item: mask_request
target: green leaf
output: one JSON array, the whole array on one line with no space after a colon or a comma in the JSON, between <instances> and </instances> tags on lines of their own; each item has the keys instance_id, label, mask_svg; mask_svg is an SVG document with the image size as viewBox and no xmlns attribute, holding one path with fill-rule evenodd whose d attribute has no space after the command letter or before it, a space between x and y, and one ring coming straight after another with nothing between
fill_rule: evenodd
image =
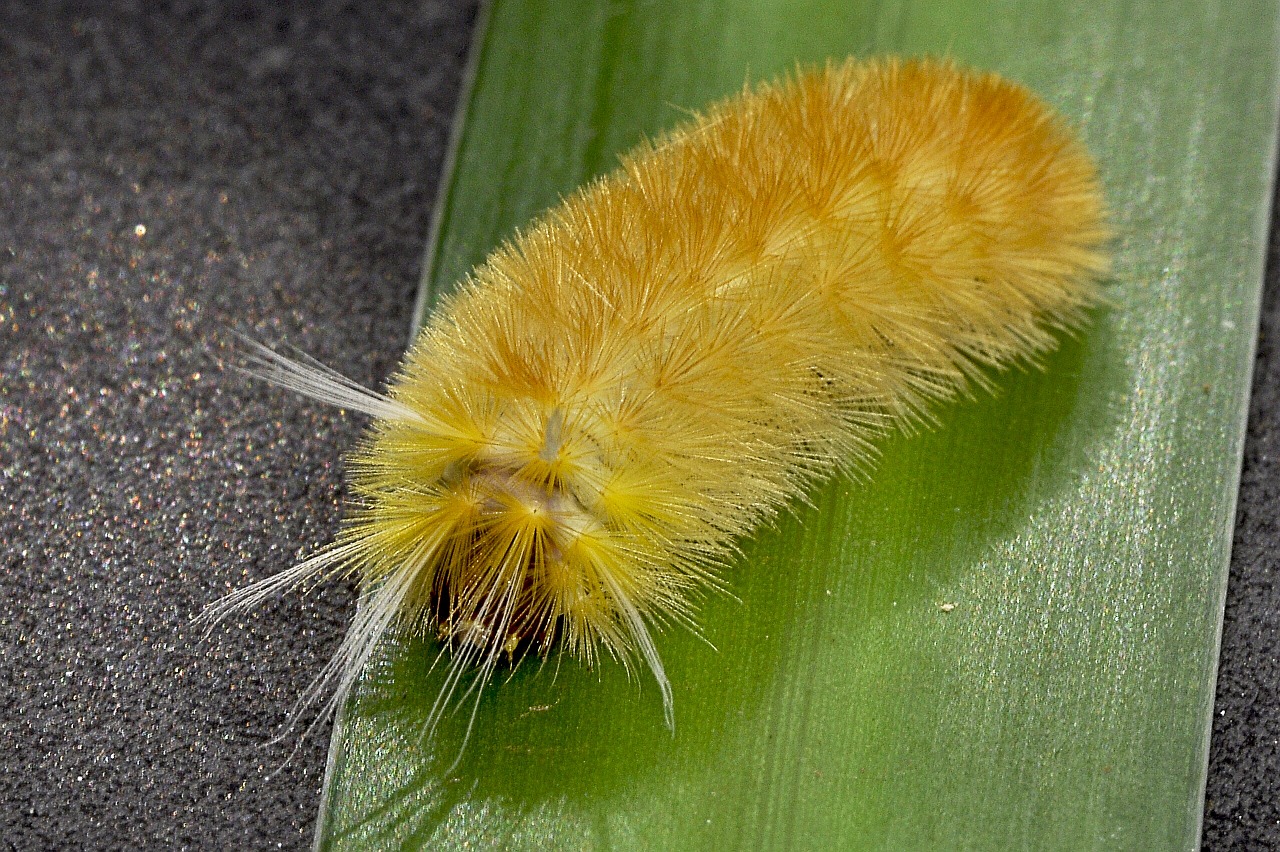
<instances>
[{"instance_id":1,"label":"green leaf","mask_svg":"<svg viewBox=\"0 0 1280 852\"><path fill-rule=\"evenodd\" d=\"M684 118L687 110L803 63L853 55L943 53L1026 83L1078 124L1101 164L1117 235L1112 305L1038 370L1001 376L996 394L941 409L938 430L890 440L870 482L837 479L750 542L728 580L734 595L712 598L701 616L707 643L671 630L657 640L675 689L676 735L663 728L659 695L652 682L629 683L614 663L589 671L570 660L526 666L484 689L466 750L467 710L448 720L432 741L421 738L422 719L440 688L435 646L411 640L388 644L349 702L336 730L319 838L326 849L381 847L591 849L1194 848L1198 838L1215 667L1259 296L1277 113L1277 0L910 2L667 0L592 3L499 1L492 5L423 287L427 305L506 236L581 182L612 167L617 153Z\"/></svg>"}]
</instances>

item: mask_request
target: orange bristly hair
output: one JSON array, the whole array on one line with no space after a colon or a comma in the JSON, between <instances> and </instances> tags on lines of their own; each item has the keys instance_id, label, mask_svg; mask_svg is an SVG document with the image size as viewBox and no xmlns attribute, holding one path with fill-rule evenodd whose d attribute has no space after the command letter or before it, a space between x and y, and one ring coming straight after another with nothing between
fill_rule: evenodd
<instances>
[{"instance_id":1,"label":"orange bristly hair","mask_svg":"<svg viewBox=\"0 0 1280 852\"><path fill-rule=\"evenodd\" d=\"M481 685L503 659L564 648L589 664L606 652L629 666L643 658L660 682L670 725L671 692L649 629L672 622L693 623L699 593L723 582L739 541L825 475L870 466L877 437L930 416L929 405L991 382L991 370L1045 354L1099 299L1096 281L1107 269L1103 199L1092 161L1062 121L1026 90L994 75L963 70L948 62L883 60L830 65L732 96L673 132L626 155L620 169L580 190L496 251L433 316L384 396L354 390L333 375L266 353L260 363L281 384L379 416L351 464L352 513L337 543L307 563L224 602L218 615L251 604L272 590L322 573L351 571L365 591L367 602L327 675L339 678L342 695L384 631L396 627L437 634L453 651L449 680L430 717L437 720L466 670L479 668Z\"/></svg>"}]
</instances>

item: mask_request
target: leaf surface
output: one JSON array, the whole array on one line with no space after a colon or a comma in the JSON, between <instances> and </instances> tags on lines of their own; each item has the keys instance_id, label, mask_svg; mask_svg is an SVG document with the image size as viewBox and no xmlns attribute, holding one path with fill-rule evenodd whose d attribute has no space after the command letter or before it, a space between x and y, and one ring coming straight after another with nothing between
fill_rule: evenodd
<instances>
[{"instance_id":1,"label":"leaf surface","mask_svg":"<svg viewBox=\"0 0 1280 852\"><path fill-rule=\"evenodd\" d=\"M422 286L427 307L503 239L585 180L611 169L619 152L685 119L688 111L802 63L876 54L944 54L1028 84L1076 124L1100 163L1117 234L1110 306L1038 370L1000 376L995 394L939 409L939 429L889 440L869 482L838 478L749 542L728 580L733 595L709 598L700 619L707 642L671 629L657 639L676 693L677 734L665 730L657 687L631 681L609 661L590 672L569 659L522 667L485 689L465 752L466 711L449 719L431 742L420 739L421 721L440 687L434 645L410 639L387 644L345 709L336 729L319 837L322 848L707 849L1195 848L1199 832L1217 652L1258 308L1275 146L1280 14L1276 0L912 2L665 0L585 3L497 0L477 41L477 69Z\"/></svg>"}]
</instances>

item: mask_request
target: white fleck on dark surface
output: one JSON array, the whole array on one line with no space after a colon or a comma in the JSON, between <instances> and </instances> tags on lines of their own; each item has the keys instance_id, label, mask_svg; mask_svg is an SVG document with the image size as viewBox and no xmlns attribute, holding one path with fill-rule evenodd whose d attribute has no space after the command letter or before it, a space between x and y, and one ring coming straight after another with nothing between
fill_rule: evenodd
<instances>
[{"instance_id":1,"label":"white fleck on dark surface","mask_svg":"<svg viewBox=\"0 0 1280 852\"><path fill-rule=\"evenodd\" d=\"M341 456L360 432L360 421L217 369L223 326L272 342L288 341L362 382L377 383L404 350L424 242L475 10L465 2L148 4L121 0L102 4L0 4L0 687L0 839L9 848L307 848L317 810L329 729L324 725L273 779L293 743L271 743L296 698L335 647L352 611L351 590L331 584L304 599L292 595L200 641L189 619L224 592L279 570L332 536L340 513ZM1280 848L1280 482L1280 243L1273 242L1226 615L1205 817L1206 849Z\"/></svg>"}]
</instances>

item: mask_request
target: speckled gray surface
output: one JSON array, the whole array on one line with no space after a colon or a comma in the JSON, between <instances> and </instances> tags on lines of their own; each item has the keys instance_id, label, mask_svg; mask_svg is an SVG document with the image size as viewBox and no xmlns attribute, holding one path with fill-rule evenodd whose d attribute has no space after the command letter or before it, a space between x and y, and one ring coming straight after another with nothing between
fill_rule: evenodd
<instances>
[{"instance_id":1,"label":"speckled gray surface","mask_svg":"<svg viewBox=\"0 0 1280 852\"><path fill-rule=\"evenodd\" d=\"M301 3L6 4L0 18L0 573L0 838L15 848L306 848L318 806L329 728L320 729L276 777L266 777L289 756L290 746L268 744L298 694L332 650L350 612L351 595L335 584L301 602L296 596L201 643L188 619L221 593L284 567L312 543L331 537L338 515L339 457L362 424L218 368L209 351L224 325L241 328L265 340L289 340L366 383L387 374L404 349L428 221L474 14L466 3Z\"/></svg>"},{"instance_id":2,"label":"speckled gray surface","mask_svg":"<svg viewBox=\"0 0 1280 852\"><path fill-rule=\"evenodd\" d=\"M272 341L288 340L361 381L374 382L390 370L404 347L418 268L474 12L471 3L121 3L0 4L0 653L0 838L9 848L306 848L317 809L329 728L320 729L276 776L291 747L270 743L293 700L334 647L351 609L350 591L331 585L302 601L294 595L200 643L189 617L226 590L278 570L336 527L340 481L337 460L360 429L357 421L216 369L219 328L230 324ZM1277 586L1280 434L1280 258L1273 252L1228 602L1205 825L1207 849L1280 848L1280 590Z\"/></svg>"},{"instance_id":3,"label":"speckled gray surface","mask_svg":"<svg viewBox=\"0 0 1280 852\"><path fill-rule=\"evenodd\" d=\"M1259 337L1226 602L1211 744L1203 837L1205 849L1280 849L1280 222L1280 186L1273 202L1273 221Z\"/></svg>"}]
</instances>

